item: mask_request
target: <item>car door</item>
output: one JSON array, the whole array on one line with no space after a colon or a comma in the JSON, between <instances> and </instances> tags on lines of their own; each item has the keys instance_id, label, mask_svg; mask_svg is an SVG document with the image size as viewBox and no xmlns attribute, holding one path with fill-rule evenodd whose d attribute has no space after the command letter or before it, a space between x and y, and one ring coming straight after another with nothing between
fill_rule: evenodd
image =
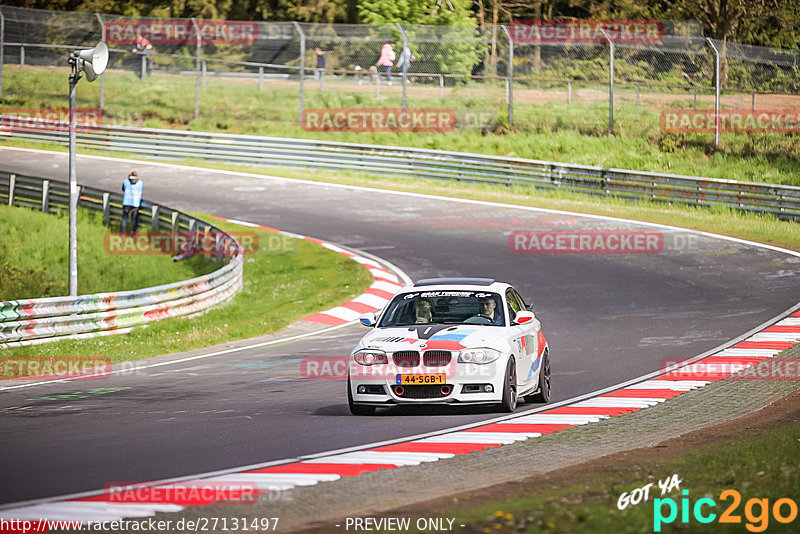
<instances>
[{"instance_id":1,"label":"car door","mask_svg":"<svg viewBox=\"0 0 800 534\"><path fill-rule=\"evenodd\" d=\"M538 366L534 366L536 357L536 320L523 325L513 324L512 329L512 344L518 349L519 353L517 361L517 370L519 382L523 384L530 383L533 379ZM509 314L512 320L518 311L527 310L524 302L517 292L513 289L508 289L506 296L508 304Z\"/></svg>"}]
</instances>

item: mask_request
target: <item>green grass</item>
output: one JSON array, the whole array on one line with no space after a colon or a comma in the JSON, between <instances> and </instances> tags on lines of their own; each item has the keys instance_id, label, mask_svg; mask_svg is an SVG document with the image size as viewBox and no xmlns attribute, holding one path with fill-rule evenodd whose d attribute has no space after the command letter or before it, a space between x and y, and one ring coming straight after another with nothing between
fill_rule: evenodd
<instances>
[{"instance_id":1,"label":"green grass","mask_svg":"<svg viewBox=\"0 0 800 534\"><path fill-rule=\"evenodd\" d=\"M258 92L256 80L209 79L206 87L201 90L201 118L193 119L195 78L160 74L143 81L123 71L110 71L106 78L106 123L289 137L297 137L453 150L701 176L800 185L800 134L724 134L720 150L713 150L713 134L663 134L658 127L661 109L691 106L689 94L678 104L665 99L643 97L642 107L633 106L630 90L622 91L615 112L615 136L607 135L608 113L606 100L565 103L562 98L543 104L536 103L520 88L514 110L515 125L509 128L502 88L488 89L469 87L446 88L445 100L438 99L438 89L413 86L409 89L409 108L451 108L461 112L488 112L492 119L485 133L475 128L444 133L401 132L391 133L340 133L304 131L298 123L298 85L266 81L264 91ZM24 73L9 69L2 103L4 108L64 108L65 71L30 67ZM371 89L329 81L323 93L313 81L306 84L306 108L401 107L401 89L396 86L382 88L382 97L377 101ZM97 107L100 84L82 82L78 90L78 107ZM698 105L709 107L707 97Z\"/></svg>"},{"instance_id":2,"label":"green grass","mask_svg":"<svg viewBox=\"0 0 800 534\"><path fill-rule=\"evenodd\" d=\"M744 532L748 523L756 528L762 525L759 506L752 507L754 517L750 520L745 514L746 503L750 498L769 499L769 513L776 499L789 498L796 503L800 490L800 468L797 464L797 449L800 438L800 423L795 423L754 435L743 434L740 438L723 440L697 448L676 459L665 461L655 461L646 465L629 465L609 471L571 476L568 482L544 482L516 490L525 497L476 505L473 498L468 506L456 501L447 506L448 516L456 518L455 524L468 524L470 532L530 532L559 533L604 532L634 533L653 532L655 499L662 496L657 482L677 475L681 479L680 490L687 490L690 506L703 497L712 499L718 504L714 510L705 505L702 513L715 512L718 519L707 525L700 524L689 509L689 523L682 524L680 510L672 525L662 526L662 532ZM720 493L727 489L738 490L742 500L733 514L741 516L742 524L719 524L718 518L732 502L731 498L720 499ZM643 486L654 482L649 491L649 501L618 509L617 504L621 494ZM781 524L772 517L766 522L768 532L797 532L798 518L788 524ZM679 507L683 496L677 488L662 498L672 498ZM788 506L784 505L782 514L789 515ZM663 505L664 516L668 513L668 505Z\"/></svg>"},{"instance_id":3,"label":"green grass","mask_svg":"<svg viewBox=\"0 0 800 534\"><path fill-rule=\"evenodd\" d=\"M4 235L0 242L0 301L68 295L68 219L65 214L56 216L29 209L2 205L0 209L0 225ZM78 293L84 294L137 289L180 281L212 272L221 266L202 256L194 256L180 262L173 262L171 256L155 255L115 255L107 253L104 247L104 238L112 229L102 226L101 214L80 210L78 217Z\"/></svg>"},{"instance_id":4,"label":"green grass","mask_svg":"<svg viewBox=\"0 0 800 534\"><path fill-rule=\"evenodd\" d=\"M354 297L368 287L372 280L370 273L356 262L308 241L292 239L277 247L268 246L268 239L276 235L270 232L257 232L260 246L257 253L245 256L243 289L228 303L217 306L199 317L166 319L124 335L84 340L67 340L30 347L23 347L3 350L2 357L56 356L92 355L109 358L114 363L192 349L275 332L292 322L317 311L330 307ZM241 231L250 229L231 224L214 222L225 231ZM91 272L88 266L84 266L84 272Z\"/></svg>"}]
</instances>

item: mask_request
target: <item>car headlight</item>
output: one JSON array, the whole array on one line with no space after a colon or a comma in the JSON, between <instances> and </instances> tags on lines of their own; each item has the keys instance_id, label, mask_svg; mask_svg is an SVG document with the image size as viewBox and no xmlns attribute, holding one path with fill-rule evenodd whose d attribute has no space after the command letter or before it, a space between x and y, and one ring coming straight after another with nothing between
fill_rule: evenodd
<instances>
[{"instance_id":1,"label":"car headlight","mask_svg":"<svg viewBox=\"0 0 800 534\"><path fill-rule=\"evenodd\" d=\"M388 357L384 351L375 349L363 349L356 352L353 356L356 362L362 365L367 365L388 364Z\"/></svg>"},{"instance_id":2,"label":"car headlight","mask_svg":"<svg viewBox=\"0 0 800 534\"><path fill-rule=\"evenodd\" d=\"M502 352L489 348L477 348L473 349L465 349L460 352L457 361L463 363L485 364L497 360L500 356Z\"/></svg>"}]
</instances>

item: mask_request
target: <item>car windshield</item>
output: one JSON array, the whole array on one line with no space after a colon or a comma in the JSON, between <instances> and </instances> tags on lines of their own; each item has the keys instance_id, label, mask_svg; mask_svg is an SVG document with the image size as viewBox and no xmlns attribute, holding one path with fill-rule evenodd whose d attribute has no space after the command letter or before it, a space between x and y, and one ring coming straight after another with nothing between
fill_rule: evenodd
<instances>
[{"instance_id":1,"label":"car windshield","mask_svg":"<svg viewBox=\"0 0 800 534\"><path fill-rule=\"evenodd\" d=\"M389 304L380 322L379 327L393 327L420 324L472 324L492 326L506 326L501 296L496 293L465 290L467 291L418 291L397 295Z\"/></svg>"}]
</instances>

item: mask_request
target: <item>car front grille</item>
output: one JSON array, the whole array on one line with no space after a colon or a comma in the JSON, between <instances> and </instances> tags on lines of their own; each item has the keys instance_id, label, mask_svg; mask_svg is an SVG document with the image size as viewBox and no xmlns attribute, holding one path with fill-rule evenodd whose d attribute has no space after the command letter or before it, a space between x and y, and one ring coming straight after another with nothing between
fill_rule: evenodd
<instances>
[{"instance_id":1,"label":"car front grille","mask_svg":"<svg viewBox=\"0 0 800 534\"><path fill-rule=\"evenodd\" d=\"M450 351L436 350L425 351L423 355L424 366L435 367L447 366L451 361L452 356Z\"/></svg>"},{"instance_id":2,"label":"car front grille","mask_svg":"<svg viewBox=\"0 0 800 534\"><path fill-rule=\"evenodd\" d=\"M419 366L420 362L420 355L418 351L398 351L393 354L393 361L396 366L401 367L415 367Z\"/></svg>"},{"instance_id":3,"label":"car front grille","mask_svg":"<svg viewBox=\"0 0 800 534\"><path fill-rule=\"evenodd\" d=\"M413 399L435 399L449 396L442 393L442 385L409 385L407 386L403 386L404 391L402 397L402 398ZM452 391L452 386L449 390Z\"/></svg>"}]
</instances>

